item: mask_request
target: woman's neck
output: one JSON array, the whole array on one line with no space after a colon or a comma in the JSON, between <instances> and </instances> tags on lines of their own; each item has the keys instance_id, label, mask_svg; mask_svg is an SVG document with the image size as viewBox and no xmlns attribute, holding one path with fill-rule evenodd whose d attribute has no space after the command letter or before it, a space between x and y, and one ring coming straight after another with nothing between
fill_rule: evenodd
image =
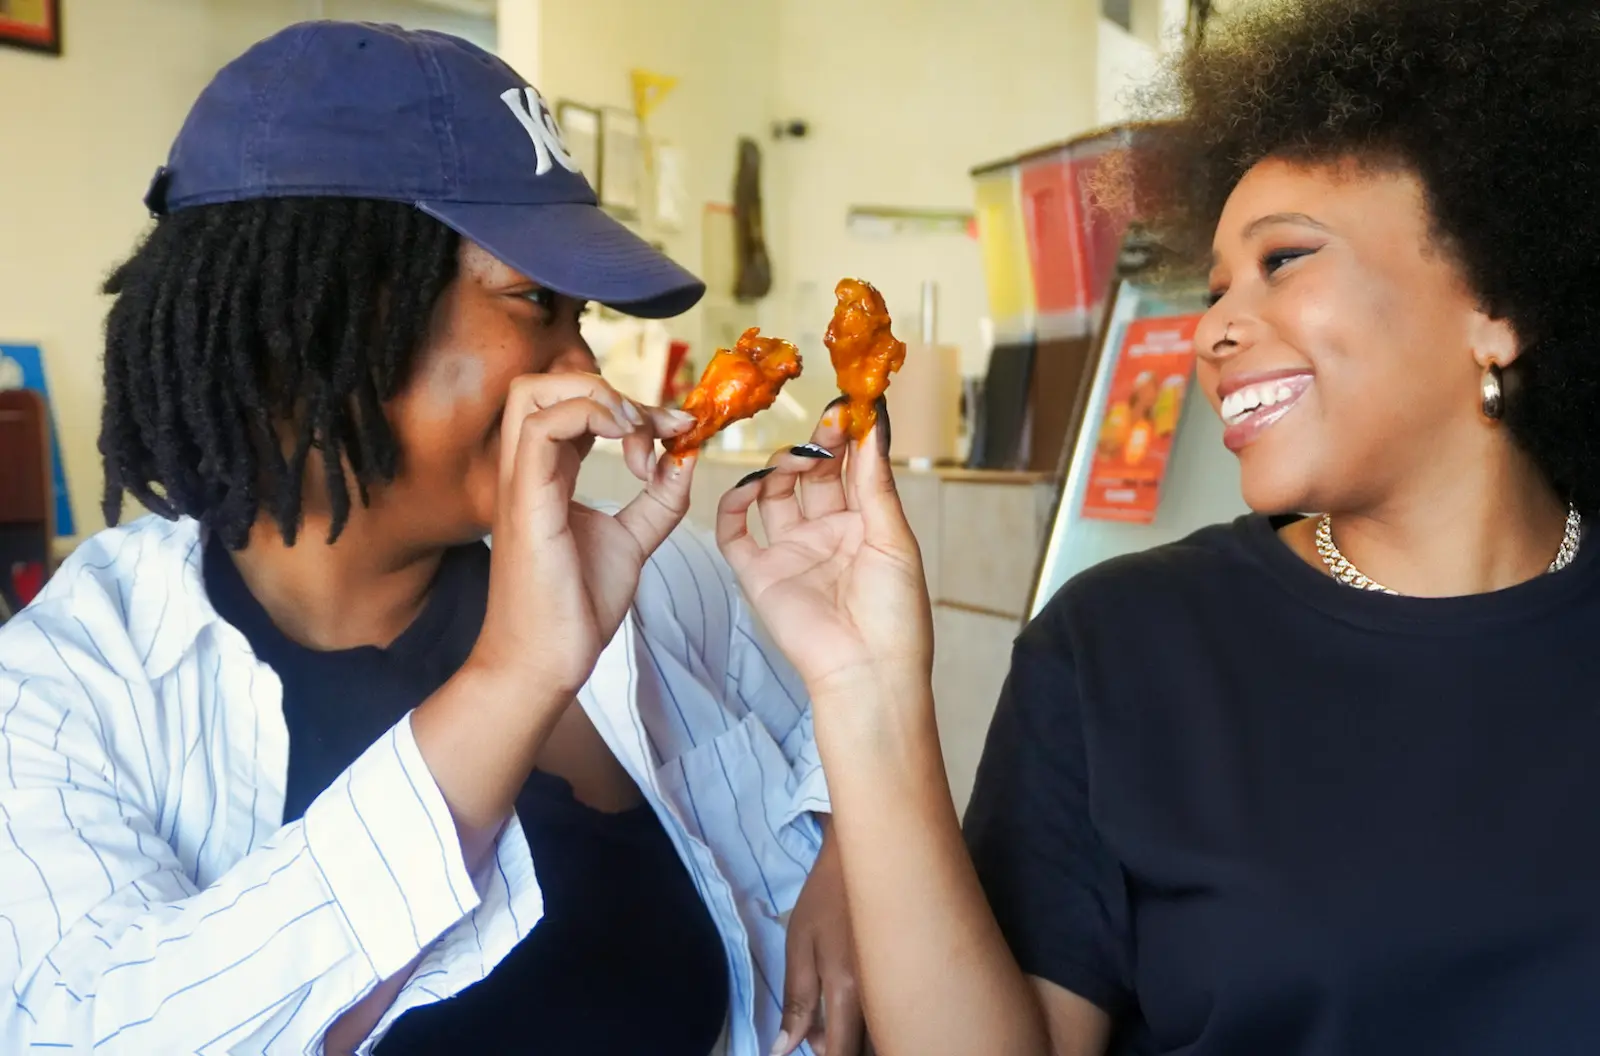
<instances>
[{"instance_id":1,"label":"woman's neck","mask_svg":"<svg viewBox=\"0 0 1600 1056\"><path fill-rule=\"evenodd\" d=\"M439 549L417 550L398 547L393 542L372 538L360 518L353 518L336 543L327 544L328 524L308 517L301 527L294 545L287 545L269 518L253 527L246 549L231 554L243 581L281 632L299 643L320 650L348 649L366 645L386 646L400 635L422 610L443 552Z\"/></svg>"},{"instance_id":2,"label":"woman's neck","mask_svg":"<svg viewBox=\"0 0 1600 1056\"><path fill-rule=\"evenodd\" d=\"M1567 508L1529 459L1514 451L1483 461L1475 474L1440 470L1404 489L1402 494L1363 511L1332 512L1332 534L1339 551L1366 576L1401 594L1424 597L1451 597L1502 590L1543 574L1556 556L1564 535ZM1325 567L1315 547L1315 517L1286 528L1285 540L1304 558L1320 569Z\"/></svg>"}]
</instances>

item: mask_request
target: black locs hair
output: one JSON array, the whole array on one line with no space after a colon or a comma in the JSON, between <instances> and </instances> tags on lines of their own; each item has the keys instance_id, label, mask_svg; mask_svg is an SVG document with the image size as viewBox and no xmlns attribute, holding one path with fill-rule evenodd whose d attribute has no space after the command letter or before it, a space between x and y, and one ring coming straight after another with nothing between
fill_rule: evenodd
<instances>
[{"instance_id":1,"label":"black locs hair","mask_svg":"<svg viewBox=\"0 0 1600 1056\"><path fill-rule=\"evenodd\" d=\"M1316 163L1346 157L1411 169L1422 181L1438 244L1455 259L1488 312L1513 324L1524 349L1508 379L1507 426L1559 492L1586 514L1600 513L1600 200L1600 95L1593 71L1600 63L1600 7L1580 0L1277 0L1214 19L1176 65L1166 91L1149 101L1181 116L1159 137L1137 176L1165 206L1163 239L1189 253L1205 249L1226 198L1249 167L1270 156Z\"/></svg>"},{"instance_id":2,"label":"black locs hair","mask_svg":"<svg viewBox=\"0 0 1600 1056\"><path fill-rule=\"evenodd\" d=\"M106 325L105 398L99 444L105 470L104 512L108 525L118 523L124 491L163 517L192 516L217 533L229 548L242 548L264 507L291 544L301 522L303 478L312 450L320 452L332 514L330 541L338 537L350 514L347 467L365 504L369 484L394 479L400 454L382 406L403 387L437 299L456 274L458 236L444 225L403 203L337 198L287 198L198 206L164 217L104 285L114 299Z\"/></svg>"}]
</instances>

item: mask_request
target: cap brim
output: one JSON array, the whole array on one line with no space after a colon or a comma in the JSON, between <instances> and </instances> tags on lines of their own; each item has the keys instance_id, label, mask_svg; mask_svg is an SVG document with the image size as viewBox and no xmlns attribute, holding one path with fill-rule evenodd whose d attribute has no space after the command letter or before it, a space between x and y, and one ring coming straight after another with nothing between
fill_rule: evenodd
<instances>
[{"instance_id":1,"label":"cap brim","mask_svg":"<svg viewBox=\"0 0 1600 1056\"><path fill-rule=\"evenodd\" d=\"M706 292L704 283L595 205L582 203L504 204L420 201L417 206L539 284L569 296L600 303L624 313L643 318L667 318L681 314L696 304Z\"/></svg>"}]
</instances>

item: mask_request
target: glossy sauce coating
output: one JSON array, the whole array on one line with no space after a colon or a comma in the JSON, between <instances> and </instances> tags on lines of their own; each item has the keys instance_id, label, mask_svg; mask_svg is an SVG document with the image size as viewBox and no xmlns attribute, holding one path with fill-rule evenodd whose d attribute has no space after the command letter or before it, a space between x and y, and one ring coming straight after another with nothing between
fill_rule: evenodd
<instances>
[{"instance_id":1,"label":"glossy sauce coating","mask_svg":"<svg viewBox=\"0 0 1600 1056\"><path fill-rule=\"evenodd\" d=\"M719 350L709 362L699 382L683 402L682 409L697 418L697 424L689 431L666 441L664 447L671 455L683 456L695 451L714 435L734 422L750 417L772 405L785 382L801 374L802 362L795 346L781 339L759 336L759 328L750 328L743 333L732 350Z\"/></svg>"},{"instance_id":2,"label":"glossy sauce coating","mask_svg":"<svg viewBox=\"0 0 1600 1056\"><path fill-rule=\"evenodd\" d=\"M840 391L848 398L849 433L858 442L870 431L876 419L876 401L888 389L890 374L902 368L906 353L906 345L891 333L891 321L883 297L873 286L862 280L845 278L836 285L837 306L824 338L830 353Z\"/></svg>"}]
</instances>

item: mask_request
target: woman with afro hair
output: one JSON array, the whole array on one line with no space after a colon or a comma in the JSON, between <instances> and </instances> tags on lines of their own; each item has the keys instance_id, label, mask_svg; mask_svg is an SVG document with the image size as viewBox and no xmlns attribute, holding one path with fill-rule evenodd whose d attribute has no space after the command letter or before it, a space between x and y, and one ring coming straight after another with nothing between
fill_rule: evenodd
<instances>
[{"instance_id":1,"label":"woman with afro hair","mask_svg":"<svg viewBox=\"0 0 1600 1056\"><path fill-rule=\"evenodd\" d=\"M808 521L784 505L796 482L783 470L763 480L770 543L760 550L741 529L751 487L725 499L721 540L759 615L808 681L830 787L870 1031L880 1053L1455 1056L1600 1053L1600 548L1585 533L1600 501L1600 9L1574 0L1302 0L1256 5L1195 42L1174 68L1178 115L1149 161L1166 245L1201 245L1212 301L1198 332L1199 383L1222 418L1253 515L1090 570L1065 586L1018 639L961 836L945 780L932 707L930 614L914 546L877 447L860 448L847 472L854 507Z\"/></svg>"}]
</instances>

